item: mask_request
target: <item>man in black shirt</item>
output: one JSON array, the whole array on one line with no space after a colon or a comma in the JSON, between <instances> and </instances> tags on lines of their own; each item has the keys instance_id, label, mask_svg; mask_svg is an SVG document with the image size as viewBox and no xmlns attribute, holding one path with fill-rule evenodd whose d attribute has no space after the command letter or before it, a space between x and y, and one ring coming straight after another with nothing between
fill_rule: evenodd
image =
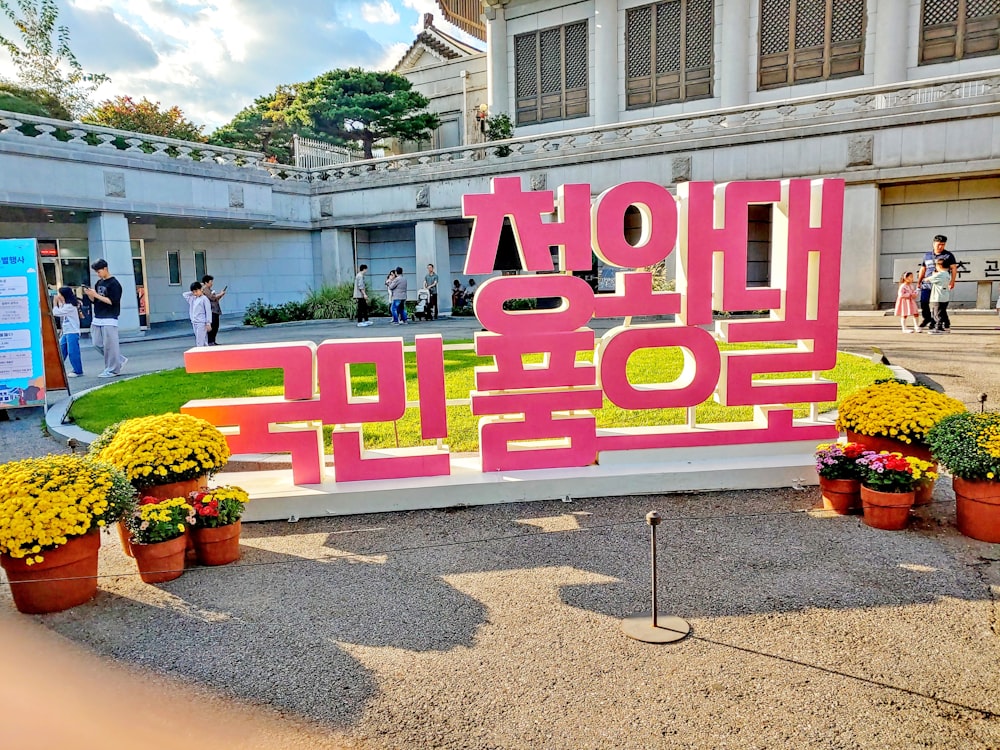
<instances>
[{"instance_id":1,"label":"man in black shirt","mask_svg":"<svg viewBox=\"0 0 1000 750\"><path fill-rule=\"evenodd\" d=\"M92 301L93 309L91 327L91 336L95 348L103 354L105 362L105 370L97 377L108 378L118 376L127 362L127 358L121 355L119 345L118 325L122 288L117 279L110 274L107 263L104 259L100 259L90 266L99 276L94 288L84 287L84 293Z\"/></svg>"},{"instance_id":2,"label":"man in black shirt","mask_svg":"<svg viewBox=\"0 0 1000 750\"><path fill-rule=\"evenodd\" d=\"M919 326L920 329L934 330L935 325L931 311L930 298L931 289L929 283L924 283L925 276L929 275L935 272L936 261L940 259L944 262L944 267L950 271L951 277L949 289L954 289L957 276L958 263L954 255L946 249L947 237L939 234L933 238L931 251L926 252L922 260L917 282L920 290L920 300L922 321ZM950 333L950 326L944 330Z\"/></svg>"}]
</instances>

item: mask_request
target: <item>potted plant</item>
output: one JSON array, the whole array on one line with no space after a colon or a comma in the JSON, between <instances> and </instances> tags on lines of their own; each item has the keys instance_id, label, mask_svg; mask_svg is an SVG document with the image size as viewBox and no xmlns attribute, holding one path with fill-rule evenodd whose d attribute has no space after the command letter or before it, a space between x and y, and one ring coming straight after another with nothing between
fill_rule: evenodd
<instances>
[{"instance_id":1,"label":"potted plant","mask_svg":"<svg viewBox=\"0 0 1000 750\"><path fill-rule=\"evenodd\" d=\"M183 573L184 568L188 526L194 523L193 509L183 497L161 500L152 496L144 496L127 522L130 533L130 546L142 579L145 583L158 583L175 579Z\"/></svg>"},{"instance_id":2,"label":"potted plant","mask_svg":"<svg viewBox=\"0 0 1000 750\"><path fill-rule=\"evenodd\" d=\"M900 530L904 528L915 499L915 490L916 480L913 467L907 458L898 453L876 453L872 451L866 451L856 460L861 474L861 494L865 524L871 527L887 530Z\"/></svg>"},{"instance_id":3,"label":"potted plant","mask_svg":"<svg viewBox=\"0 0 1000 750\"><path fill-rule=\"evenodd\" d=\"M915 481L915 497L914 506L921 506L930 504L935 483L938 477L937 464L933 462L906 455L906 460L910 463Z\"/></svg>"},{"instance_id":4,"label":"potted plant","mask_svg":"<svg viewBox=\"0 0 1000 750\"><path fill-rule=\"evenodd\" d=\"M221 470L229 459L230 452L224 436L217 428L205 420L189 415L174 413L130 419L120 423L109 441L102 432L102 445L96 453L97 457L122 469L131 482L143 495L166 499L187 496L190 492L205 486L208 477Z\"/></svg>"},{"instance_id":5,"label":"potted plant","mask_svg":"<svg viewBox=\"0 0 1000 750\"><path fill-rule=\"evenodd\" d=\"M956 517L959 530L962 534L981 541L1000 543L1000 412L985 412L977 414L967 412L945 418L931 430L928 439L933 455L952 475L956 501Z\"/></svg>"},{"instance_id":6,"label":"potted plant","mask_svg":"<svg viewBox=\"0 0 1000 750\"><path fill-rule=\"evenodd\" d=\"M838 413L837 428L846 432L847 441L860 442L873 451L897 452L930 461L932 456L925 442L929 430L946 416L965 411L965 406L958 400L929 388L894 379L877 382L852 394L841 403Z\"/></svg>"},{"instance_id":7,"label":"potted plant","mask_svg":"<svg viewBox=\"0 0 1000 750\"><path fill-rule=\"evenodd\" d=\"M198 562L203 565L223 565L236 561L240 555L239 541L241 530L241 517L249 497L243 489L233 486L226 486L209 490L194 492L188 498L193 509L194 521L192 532Z\"/></svg>"},{"instance_id":8,"label":"potted plant","mask_svg":"<svg viewBox=\"0 0 1000 750\"><path fill-rule=\"evenodd\" d=\"M819 444L815 453L816 469L819 479L824 507L839 514L846 514L861 507L860 488L860 473L856 462L866 449L861 444L852 442L842 443Z\"/></svg>"},{"instance_id":9,"label":"potted plant","mask_svg":"<svg viewBox=\"0 0 1000 750\"><path fill-rule=\"evenodd\" d=\"M132 510L135 493L124 474L113 466L78 455L51 455L10 462L0 466L0 563L7 574L16 608L25 613L38 614L64 610L87 601L96 594L100 528L116 522Z\"/></svg>"}]
</instances>

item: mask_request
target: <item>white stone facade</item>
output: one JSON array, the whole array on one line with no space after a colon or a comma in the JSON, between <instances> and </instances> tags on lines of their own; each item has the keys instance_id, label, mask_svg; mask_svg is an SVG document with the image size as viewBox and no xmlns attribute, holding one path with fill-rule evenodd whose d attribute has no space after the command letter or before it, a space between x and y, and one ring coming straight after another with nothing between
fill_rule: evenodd
<instances>
[{"instance_id":1,"label":"white stone facade","mask_svg":"<svg viewBox=\"0 0 1000 750\"><path fill-rule=\"evenodd\" d=\"M563 183L587 182L595 193L626 180L647 180L674 187L678 182L833 177L847 181L842 308L870 309L893 300L898 267L916 263L936 233L949 235L949 246L965 264L955 295L955 305L984 307L997 299L991 263L1000 257L1000 55L989 54L942 64L918 65L921 1L866 1L861 74L758 91L760 2L716 1L712 7L712 96L673 104L628 109L624 25L635 0L592 0L561 4L512 1L487 13L487 59L475 55L411 66L417 87L434 94L441 111L469 113L477 101L488 100L492 113L516 111L515 39L520 35L580 21L588 23L588 115L517 127L507 157L497 157L495 145L478 142L465 125L465 144L313 170L266 163L259 155L0 112L0 237L89 238L91 258L117 251L123 283L129 259L108 237L142 240L151 322L182 317L180 293L195 275L195 257L205 257L208 272L230 287L225 312L236 313L258 297L273 303L300 298L310 286L351 280L356 263L368 262L374 283L391 267L402 265L417 288L427 262L436 264L443 288L461 275L468 224L461 216L462 194L489 191L489 177L519 175L531 189L552 189ZM458 87L463 68L489 85L472 99ZM168 268L172 251L180 257L180 283L170 284ZM127 138L128 150L114 147L114 138Z\"/></svg>"}]
</instances>

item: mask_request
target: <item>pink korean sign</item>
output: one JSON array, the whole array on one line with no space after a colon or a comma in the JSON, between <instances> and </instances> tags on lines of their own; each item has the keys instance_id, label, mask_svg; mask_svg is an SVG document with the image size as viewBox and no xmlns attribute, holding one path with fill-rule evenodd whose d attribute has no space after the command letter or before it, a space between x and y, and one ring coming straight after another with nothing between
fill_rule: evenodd
<instances>
[{"instance_id":1,"label":"pink korean sign","mask_svg":"<svg viewBox=\"0 0 1000 750\"><path fill-rule=\"evenodd\" d=\"M510 219L524 274L487 279L474 299L474 313L486 331L475 334L475 353L492 359L492 365L476 368L470 410L478 417L482 472L578 467L594 464L602 452L834 439L837 431L829 424L794 419L791 403L835 401L837 385L816 375L835 366L844 186L843 180L799 180L680 184L675 197L664 187L643 181L617 185L592 199L590 185L564 185L556 191L524 191L519 177L493 179L490 194L464 196L462 213L474 222L464 273L492 274L504 219ZM282 368L285 388L280 397L192 401L181 409L225 429L232 453L291 453L294 484L325 482L321 426L332 425L333 477L336 482L448 475L452 467L448 450L431 446L397 455L365 457L362 434L364 424L397 421L407 410L403 339L396 337L191 349L184 356L188 372ZM448 438L442 337L438 334L415 337L418 397L416 404L424 441ZM597 294L572 271L590 271L594 254L608 265L627 268L649 267L676 253L676 292L655 291L651 272L619 272L614 294ZM748 207L759 204L773 205L769 286L751 286L748 281ZM679 347L686 363L679 377L667 383L631 384L625 370L630 356L641 349ZM606 400L626 410L687 408L687 424L637 429L598 429L595 414ZM754 406L754 418L749 422L697 424L694 407L713 397L725 406ZM374 364L378 396L354 397L348 375L351 364ZM543 297L561 300L555 309L505 311L505 300ZM652 322L618 325L599 338L589 326L592 319L628 319L653 315ZM642 218L638 242L629 243L623 230L625 213L632 206ZM714 321L714 312L767 311L752 319ZM757 374L812 372L812 377L754 380ZM752 350L721 351L719 343L757 343ZM543 354L541 363L525 364L524 355Z\"/></svg>"}]
</instances>

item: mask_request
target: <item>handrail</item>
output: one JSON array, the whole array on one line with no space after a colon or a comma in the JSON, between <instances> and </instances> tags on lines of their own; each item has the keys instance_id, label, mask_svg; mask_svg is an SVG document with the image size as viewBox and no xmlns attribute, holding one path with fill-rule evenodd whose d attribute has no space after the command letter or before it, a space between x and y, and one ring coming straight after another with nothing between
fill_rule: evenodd
<instances>
[{"instance_id":1,"label":"handrail","mask_svg":"<svg viewBox=\"0 0 1000 750\"><path fill-rule=\"evenodd\" d=\"M446 164L475 164L481 168L482 162L568 151L613 145L641 145L644 140L675 141L702 135L733 133L774 125L785 126L817 119L933 106L980 97L1000 98L1000 69L971 74L940 77L880 86L847 90L831 94L783 99L755 104L647 118L407 154L363 160L332 166L307 168L269 162L261 152L241 150L17 113L0 111L0 140L36 139L52 145L84 146L116 150L122 153L215 164L267 172L273 179L304 182L323 182L366 178L384 173L431 172ZM498 148L508 152L508 157L497 156Z\"/></svg>"}]
</instances>

